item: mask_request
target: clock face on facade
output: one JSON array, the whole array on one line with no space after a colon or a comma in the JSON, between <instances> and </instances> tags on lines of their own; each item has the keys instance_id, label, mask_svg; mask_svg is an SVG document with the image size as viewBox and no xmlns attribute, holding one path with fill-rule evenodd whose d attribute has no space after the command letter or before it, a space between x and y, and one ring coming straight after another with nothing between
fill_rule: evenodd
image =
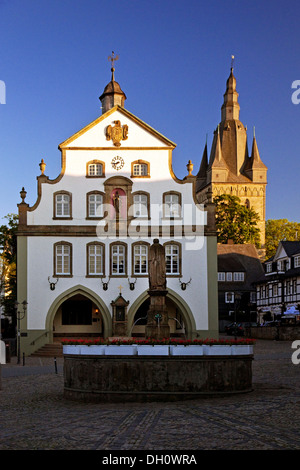
<instances>
[{"instance_id":1,"label":"clock face on facade","mask_svg":"<svg viewBox=\"0 0 300 470\"><path fill-rule=\"evenodd\" d=\"M111 163L113 168L117 170L119 170L123 167L125 162L124 161L122 157L119 157L117 156L113 158Z\"/></svg>"}]
</instances>

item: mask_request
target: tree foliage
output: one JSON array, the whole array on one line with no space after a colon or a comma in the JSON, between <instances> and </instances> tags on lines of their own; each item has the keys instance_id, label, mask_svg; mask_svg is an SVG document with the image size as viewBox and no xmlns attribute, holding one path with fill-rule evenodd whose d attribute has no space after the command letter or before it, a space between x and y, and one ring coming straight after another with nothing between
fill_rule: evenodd
<instances>
[{"instance_id":1,"label":"tree foliage","mask_svg":"<svg viewBox=\"0 0 300 470\"><path fill-rule=\"evenodd\" d=\"M214 202L216 205L216 222L218 243L225 244L230 240L235 244L253 243L259 248L260 240L260 232L257 223L259 220L258 214L253 210L242 204L239 197L225 194L214 198Z\"/></svg>"},{"instance_id":2,"label":"tree foliage","mask_svg":"<svg viewBox=\"0 0 300 470\"><path fill-rule=\"evenodd\" d=\"M267 259L275 255L279 242L283 240L289 241L293 241L300 240L300 223L296 222L291 222L286 219L270 219L266 221L266 257Z\"/></svg>"},{"instance_id":3,"label":"tree foliage","mask_svg":"<svg viewBox=\"0 0 300 470\"><path fill-rule=\"evenodd\" d=\"M5 296L0 299L1 303L4 308L4 314L7 315L14 316L14 306L16 298L16 273L17 251L17 239L16 234L18 223L18 216L14 214L8 214L5 218L9 222L0 226L0 292L4 292Z\"/></svg>"}]
</instances>

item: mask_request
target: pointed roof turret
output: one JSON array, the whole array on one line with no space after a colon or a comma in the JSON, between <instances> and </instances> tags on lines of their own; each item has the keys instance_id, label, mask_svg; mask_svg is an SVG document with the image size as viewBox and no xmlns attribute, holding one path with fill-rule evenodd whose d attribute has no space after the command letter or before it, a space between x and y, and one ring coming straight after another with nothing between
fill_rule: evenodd
<instances>
[{"instance_id":1,"label":"pointed roof turret","mask_svg":"<svg viewBox=\"0 0 300 470\"><path fill-rule=\"evenodd\" d=\"M222 149L220 137L220 128L219 124L217 130L215 133L214 143L212 147L210 158L209 166L211 167L218 168L226 168L228 171L228 168L224 159Z\"/></svg>"},{"instance_id":2,"label":"pointed roof turret","mask_svg":"<svg viewBox=\"0 0 300 470\"><path fill-rule=\"evenodd\" d=\"M256 180L262 182L266 182L267 174L267 167L262 161L259 153L256 139L255 134L255 129L254 127L253 136L252 149L250 159L249 157L247 166L244 171L249 178L254 181Z\"/></svg>"},{"instance_id":3,"label":"pointed roof turret","mask_svg":"<svg viewBox=\"0 0 300 470\"><path fill-rule=\"evenodd\" d=\"M217 131L215 132L214 141L212 146L209 164L208 169L208 178L210 182L223 182L227 181L228 171L229 170L223 155L220 136L219 125Z\"/></svg>"},{"instance_id":4,"label":"pointed roof turret","mask_svg":"<svg viewBox=\"0 0 300 470\"><path fill-rule=\"evenodd\" d=\"M207 145L207 141L206 141L199 170L196 179L197 177L197 190L198 190L206 184L207 178L208 158Z\"/></svg>"},{"instance_id":5,"label":"pointed roof turret","mask_svg":"<svg viewBox=\"0 0 300 470\"><path fill-rule=\"evenodd\" d=\"M114 61L118 60L119 56L114 56L114 52L112 52L112 56L109 56L108 60L112 62L111 73L112 71L111 81L107 85L104 90L102 94L99 98L101 102L102 106L102 114L103 114L112 108L117 105L123 107L126 99L126 95L122 90L118 82L115 81L114 74L115 70L114 65Z\"/></svg>"},{"instance_id":6,"label":"pointed roof turret","mask_svg":"<svg viewBox=\"0 0 300 470\"><path fill-rule=\"evenodd\" d=\"M251 155L251 164L252 168L267 168L265 164L262 161L259 153L256 139L255 134L255 129L254 127L253 138L252 148Z\"/></svg>"},{"instance_id":7,"label":"pointed roof turret","mask_svg":"<svg viewBox=\"0 0 300 470\"><path fill-rule=\"evenodd\" d=\"M206 173L208 165L208 157L207 146L207 142L206 142L202 157L202 158L199 170L197 176L197 178L205 178L206 180Z\"/></svg>"}]
</instances>

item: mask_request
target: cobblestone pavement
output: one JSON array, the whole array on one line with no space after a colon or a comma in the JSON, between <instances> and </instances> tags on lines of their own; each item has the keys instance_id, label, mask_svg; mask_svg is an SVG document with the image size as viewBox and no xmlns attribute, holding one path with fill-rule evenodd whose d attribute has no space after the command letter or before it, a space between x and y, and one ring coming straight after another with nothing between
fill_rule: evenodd
<instances>
[{"instance_id":1,"label":"cobblestone pavement","mask_svg":"<svg viewBox=\"0 0 300 470\"><path fill-rule=\"evenodd\" d=\"M293 365L291 358L294 351L291 342L282 342L258 340L254 348L253 375L253 392L245 394L168 403L88 404L69 401L63 398L63 358L57 358L57 373L55 372L54 359L36 358L26 358L26 365L14 365L15 357L10 364L2 365L2 390L0 390L0 450L124 450L128 451L141 450L164 450L180 452L188 450L300 450L300 365Z\"/></svg>"}]
</instances>

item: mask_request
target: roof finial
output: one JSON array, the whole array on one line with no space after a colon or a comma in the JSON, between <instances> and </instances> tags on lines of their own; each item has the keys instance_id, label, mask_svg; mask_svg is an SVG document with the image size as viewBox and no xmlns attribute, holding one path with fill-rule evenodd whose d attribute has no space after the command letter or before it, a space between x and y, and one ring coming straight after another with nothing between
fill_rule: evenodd
<instances>
[{"instance_id":1,"label":"roof finial","mask_svg":"<svg viewBox=\"0 0 300 470\"><path fill-rule=\"evenodd\" d=\"M255 126L253 126L253 136L255 139Z\"/></svg>"},{"instance_id":2,"label":"roof finial","mask_svg":"<svg viewBox=\"0 0 300 470\"><path fill-rule=\"evenodd\" d=\"M108 59L111 63L112 67L111 66L112 78L111 80L114 81L114 73L115 69L114 66L114 62L119 59L119 55L114 56L114 51L112 51L112 55L108 57Z\"/></svg>"},{"instance_id":3,"label":"roof finial","mask_svg":"<svg viewBox=\"0 0 300 470\"><path fill-rule=\"evenodd\" d=\"M233 70L234 60L234 55L231 55L231 72Z\"/></svg>"}]
</instances>

